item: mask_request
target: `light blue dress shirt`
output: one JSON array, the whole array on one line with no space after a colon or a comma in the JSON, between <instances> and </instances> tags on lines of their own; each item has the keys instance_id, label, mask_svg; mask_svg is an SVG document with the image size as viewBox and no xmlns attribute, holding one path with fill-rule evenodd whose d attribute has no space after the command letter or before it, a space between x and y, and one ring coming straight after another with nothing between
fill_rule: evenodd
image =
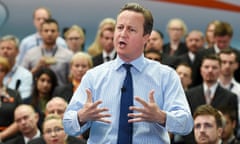
<instances>
[{"instance_id":1,"label":"light blue dress shirt","mask_svg":"<svg viewBox=\"0 0 240 144\"><path fill-rule=\"evenodd\" d=\"M32 34L24 38L21 42L19 48L19 54L17 58L17 63L20 64L21 64L24 57L28 50L35 47L40 46L42 43L42 39L39 34L40 33L36 33ZM56 44L61 47L67 48L67 45L64 39L60 37L58 37L56 41Z\"/></svg>"},{"instance_id":2,"label":"light blue dress shirt","mask_svg":"<svg viewBox=\"0 0 240 144\"><path fill-rule=\"evenodd\" d=\"M64 115L63 122L65 131L70 135L78 135L84 132L87 128L91 127L90 134L88 141L89 144L116 144L117 140L119 120L120 104L121 90L126 73L126 71L122 65L124 62L118 57L114 60L103 64L92 69L87 72L82 80L80 85L74 94L70 102ZM168 132L185 135L192 131L193 121L189 106L178 76L175 71L171 68L154 61L146 59L143 55L130 63L134 66L131 70L133 82L134 96L139 96L148 102L150 90L155 89L154 97L155 101L161 110L166 111L166 122L165 127L158 123L148 122L136 122L133 126L133 144L166 144L170 143ZM102 100L104 102L99 106L109 108L110 118L111 124L109 124L97 121L90 121L82 126L80 126L77 115L77 111L82 108L86 101L87 97L86 91L87 87L91 90L93 103L98 100ZM143 107L140 103L134 100L134 105L136 106Z\"/></svg>"},{"instance_id":3,"label":"light blue dress shirt","mask_svg":"<svg viewBox=\"0 0 240 144\"><path fill-rule=\"evenodd\" d=\"M13 68L8 73L4 78L3 83L6 87L8 87L12 89L15 89L17 81L20 80L20 82L18 90L20 94L22 99L24 100L30 97L32 89L33 82L33 78L32 73L23 67L16 64L15 64Z\"/></svg>"}]
</instances>

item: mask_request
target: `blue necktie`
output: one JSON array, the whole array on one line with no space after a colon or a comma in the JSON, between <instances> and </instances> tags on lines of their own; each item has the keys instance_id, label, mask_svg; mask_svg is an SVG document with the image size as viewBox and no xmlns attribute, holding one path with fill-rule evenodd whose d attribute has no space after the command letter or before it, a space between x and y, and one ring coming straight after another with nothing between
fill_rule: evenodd
<instances>
[{"instance_id":1,"label":"blue necktie","mask_svg":"<svg viewBox=\"0 0 240 144\"><path fill-rule=\"evenodd\" d=\"M132 65L130 64L123 64L123 67L127 70L126 75L121 92L120 112L119 122L118 139L118 144L132 144L132 138L133 124L128 122L129 117L127 116L128 114L133 112L129 110L129 106L132 106L133 104L133 89L132 78L130 69Z\"/></svg>"}]
</instances>

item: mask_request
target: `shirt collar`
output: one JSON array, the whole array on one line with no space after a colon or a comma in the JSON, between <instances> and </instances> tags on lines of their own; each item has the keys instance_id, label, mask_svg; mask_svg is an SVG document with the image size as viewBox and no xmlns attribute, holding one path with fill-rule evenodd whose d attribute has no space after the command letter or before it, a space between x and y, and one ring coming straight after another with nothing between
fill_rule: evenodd
<instances>
[{"instance_id":1,"label":"shirt collar","mask_svg":"<svg viewBox=\"0 0 240 144\"><path fill-rule=\"evenodd\" d=\"M137 58L129 63L130 64L134 65L133 66L137 71L142 72L146 64L146 61L143 54ZM127 63L125 62L118 56L117 57L114 61L115 65L114 68L115 66L115 70L121 69L119 68L123 65L121 64Z\"/></svg>"},{"instance_id":2,"label":"shirt collar","mask_svg":"<svg viewBox=\"0 0 240 144\"><path fill-rule=\"evenodd\" d=\"M103 58L106 58L108 56L112 59L110 60L114 59L116 52L114 48L108 55L107 52L103 50Z\"/></svg>"},{"instance_id":3,"label":"shirt collar","mask_svg":"<svg viewBox=\"0 0 240 144\"><path fill-rule=\"evenodd\" d=\"M31 140L37 138L41 136L40 130L38 129L36 134L30 139L29 137L23 136L24 138L25 143L27 143Z\"/></svg>"}]
</instances>

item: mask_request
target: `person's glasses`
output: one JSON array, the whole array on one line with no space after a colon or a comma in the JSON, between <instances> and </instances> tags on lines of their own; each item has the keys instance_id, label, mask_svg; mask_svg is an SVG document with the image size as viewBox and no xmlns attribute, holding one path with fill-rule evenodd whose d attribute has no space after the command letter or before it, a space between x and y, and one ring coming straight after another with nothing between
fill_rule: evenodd
<instances>
[{"instance_id":1,"label":"person's glasses","mask_svg":"<svg viewBox=\"0 0 240 144\"><path fill-rule=\"evenodd\" d=\"M80 39L80 37L70 37L66 39L71 41L75 40L76 41Z\"/></svg>"},{"instance_id":2,"label":"person's glasses","mask_svg":"<svg viewBox=\"0 0 240 144\"><path fill-rule=\"evenodd\" d=\"M56 135L57 134L64 130L64 129L60 127L56 127L53 129L47 129L44 133L48 135L51 135L53 131Z\"/></svg>"}]
</instances>

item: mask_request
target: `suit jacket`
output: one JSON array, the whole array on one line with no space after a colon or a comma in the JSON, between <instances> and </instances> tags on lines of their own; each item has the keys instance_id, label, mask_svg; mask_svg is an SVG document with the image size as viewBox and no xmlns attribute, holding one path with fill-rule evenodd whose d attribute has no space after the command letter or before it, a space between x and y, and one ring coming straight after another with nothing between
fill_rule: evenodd
<instances>
[{"instance_id":1,"label":"suit jacket","mask_svg":"<svg viewBox=\"0 0 240 144\"><path fill-rule=\"evenodd\" d=\"M86 141L78 139L78 138L72 136L68 136L67 140L67 144L86 144ZM46 144L46 143L43 137L39 137L39 138L34 139L28 142L28 144Z\"/></svg>"},{"instance_id":2,"label":"suit jacket","mask_svg":"<svg viewBox=\"0 0 240 144\"><path fill-rule=\"evenodd\" d=\"M188 52L188 50L185 43L181 42L178 47L174 54L174 56L178 56ZM163 53L169 55L171 48L170 47L170 43L167 43L163 45Z\"/></svg>"},{"instance_id":3,"label":"suit jacket","mask_svg":"<svg viewBox=\"0 0 240 144\"><path fill-rule=\"evenodd\" d=\"M93 57L92 61L93 59L93 65L94 67L103 63L104 63L103 54L103 53L100 54L94 57ZM117 55L117 53L115 53L114 58L115 59Z\"/></svg>"},{"instance_id":4,"label":"suit jacket","mask_svg":"<svg viewBox=\"0 0 240 144\"><path fill-rule=\"evenodd\" d=\"M23 135L17 135L17 136L3 143L6 144L25 144L24 138Z\"/></svg>"},{"instance_id":5,"label":"suit jacket","mask_svg":"<svg viewBox=\"0 0 240 144\"><path fill-rule=\"evenodd\" d=\"M212 100L211 104L214 108L218 108L228 106L233 108L236 112L237 117L238 119L238 100L236 95L229 91L223 88L219 85L218 85L215 92L214 97ZM192 114L194 114L194 112L198 106L205 104L206 104L206 101L204 95L204 91L202 83L201 85L197 86L192 88L187 91L186 92L187 99L189 103ZM193 131L192 133L184 138L186 144L192 144L196 143L194 141Z\"/></svg>"},{"instance_id":6,"label":"suit jacket","mask_svg":"<svg viewBox=\"0 0 240 144\"><path fill-rule=\"evenodd\" d=\"M57 96L61 97L67 101L69 103L72 97L73 93L73 85L72 83L68 83L68 84L61 86L56 87L53 93L53 96Z\"/></svg>"}]
</instances>

